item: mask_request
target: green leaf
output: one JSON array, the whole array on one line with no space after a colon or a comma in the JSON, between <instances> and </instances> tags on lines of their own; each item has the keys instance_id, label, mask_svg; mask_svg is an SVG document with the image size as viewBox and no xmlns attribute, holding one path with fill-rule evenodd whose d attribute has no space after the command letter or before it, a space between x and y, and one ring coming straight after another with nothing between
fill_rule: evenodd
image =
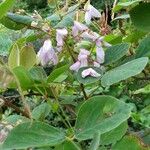
<instances>
[{"instance_id":1,"label":"green leaf","mask_svg":"<svg viewBox=\"0 0 150 150\"><path fill-rule=\"evenodd\" d=\"M20 56L20 65L23 66L27 69L29 69L33 67L36 63L36 54L33 47L31 46L25 46L21 49Z\"/></svg>"},{"instance_id":2,"label":"green leaf","mask_svg":"<svg viewBox=\"0 0 150 150\"><path fill-rule=\"evenodd\" d=\"M0 20L7 12L8 11L11 9L15 2L15 0L4 0L4 1L0 3Z\"/></svg>"},{"instance_id":3,"label":"green leaf","mask_svg":"<svg viewBox=\"0 0 150 150\"><path fill-rule=\"evenodd\" d=\"M124 14L122 15L121 15L113 19L112 21L124 19L126 19L130 18L130 15L128 14Z\"/></svg>"},{"instance_id":4,"label":"green leaf","mask_svg":"<svg viewBox=\"0 0 150 150\"><path fill-rule=\"evenodd\" d=\"M107 49L105 53L105 64L109 64L114 62L118 60L124 56L127 52L129 48L130 45L127 43L122 43L120 44L119 44L112 46L108 48Z\"/></svg>"},{"instance_id":5,"label":"green leaf","mask_svg":"<svg viewBox=\"0 0 150 150\"><path fill-rule=\"evenodd\" d=\"M78 81L83 84L90 84L96 82L100 80L102 76L98 77L87 76L86 78L83 78L82 75L81 75L84 70L90 68L94 69L95 71L101 75L103 74L102 70L100 68L94 67L84 67L80 68L76 76Z\"/></svg>"},{"instance_id":6,"label":"green leaf","mask_svg":"<svg viewBox=\"0 0 150 150\"><path fill-rule=\"evenodd\" d=\"M75 137L79 140L84 140L93 138L94 134L98 132L99 132L102 134L110 131L114 129L129 118L132 110L131 106L122 102L115 98L110 96L96 96L91 98L83 104L80 108L78 113L76 122L75 127Z\"/></svg>"},{"instance_id":7,"label":"green leaf","mask_svg":"<svg viewBox=\"0 0 150 150\"><path fill-rule=\"evenodd\" d=\"M150 57L150 43L149 45L150 41L150 36L148 36L144 38L140 41L138 48L136 49L136 53L135 57L137 58L142 57Z\"/></svg>"},{"instance_id":8,"label":"green leaf","mask_svg":"<svg viewBox=\"0 0 150 150\"><path fill-rule=\"evenodd\" d=\"M101 145L105 145L114 144L122 138L125 134L128 128L127 122L125 122L121 124L116 128L112 130L101 135Z\"/></svg>"},{"instance_id":9,"label":"green leaf","mask_svg":"<svg viewBox=\"0 0 150 150\"><path fill-rule=\"evenodd\" d=\"M51 108L47 103L44 103L38 106L33 109L32 114L33 119L38 120L42 120L46 118L44 117L47 117L49 115Z\"/></svg>"},{"instance_id":10,"label":"green leaf","mask_svg":"<svg viewBox=\"0 0 150 150\"><path fill-rule=\"evenodd\" d=\"M19 24L10 19L6 16L4 16L4 17L0 19L0 23L4 25L6 27L13 30L20 30L24 28L25 26L23 24Z\"/></svg>"},{"instance_id":11,"label":"green leaf","mask_svg":"<svg viewBox=\"0 0 150 150\"><path fill-rule=\"evenodd\" d=\"M12 69L20 65L20 52L19 48L17 44L14 44L12 47L10 54L8 58L8 64L11 69Z\"/></svg>"},{"instance_id":12,"label":"green leaf","mask_svg":"<svg viewBox=\"0 0 150 150\"><path fill-rule=\"evenodd\" d=\"M28 89L28 88L33 86L33 82L29 73L24 67L20 66L15 68L14 67L13 71L15 75L19 81L20 84L23 89Z\"/></svg>"},{"instance_id":13,"label":"green leaf","mask_svg":"<svg viewBox=\"0 0 150 150\"><path fill-rule=\"evenodd\" d=\"M72 141L66 141L60 145L56 146L55 150L81 150L79 146L75 143Z\"/></svg>"},{"instance_id":14,"label":"green leaf","mask_svg":"<svg viewBox=\"0 0 150 150\"><path fill-rule=\"evenodd\" d=\"M12 129L10 133L6 139L3 145L3 150L21 149L26 149L30 147L39 147L50 146L54 146L61 143L65 140L65 136L63 132L58 129L51 126L47 124L40 122L28 122L19 125L13 129Z\"/></svg>"},{"instance_id":15,"label":"green leaf","mask_svg":"<svg viewBox=\"0 0 150 150\"><path fill-rule=\"evenodd\" d=\"M131 9L130 13L131 19L135 27L140 30L149 32L150 30L150 14L149 16L150 12L150 3L142 3L136 6L132 9Z\"/></svg>"},{"instance_id":16,"label":"green leaf","mask_svg":"<svg viewBox=\"0 0 150 150\"><path fill-rule=\"evenodd\" d=\"M133 136L129 135L131 136L126 136L120 141L115 145L112 147L112 150L148 150L148 148L144 147L143 144L137 137Z\"/></svg>"},{"instance_id":17,"label":"green leaf","mask_svg":"<svg viewBox=\"0 0 150 150\"><path fill-rule=\"evenodd\" d=\"M106 87L121 81L133 76L137 75L137 74L141 73L141 72L146 66L148 62L148 58L146 57L141 57L143 58L139 58L126 63L116 68L105 73L101 80L101 82L102 86Z\"/></svg>"},{"instance_id":18,"label":"green leaf","mask_svg":"<svg viewBox=\"0 0 150 150\"><path fill-rule=\"evenodd\" d=\"M39 67L34 67L29 70L30 75L31 77L34 81L40 83L38 82L43 82L47 80L47 76L46 73L43 68L38 66Z\"/></svg>"},{"instance_id":19,"label":"green leaf","mask_svg":"<svg viewBox=\"0 0 150 150\"><path fill-rule=\"evenodd\" d=\"M122 9L126 9L127 8L137 4L141 1L143 0L132 0L134 1L124 2L120 2L114 7L113 11L116 12Z\"/></svg>"},{"instance_id":20,"label":"green leaf","mask_svg":"<svg viewBox=\"0 0 150 150\"><path fill-rule=\"evenodd\" d=\"M66 73L67 69L68 71L69 65L65 65L63 66L58 68L53 71L52 72L48 77L47 82L50 83L57 79L59 77L63 74Z\"/></svg>"},{"instance_id":21,"label":"green leaf","mask_svg":"<svg viewBox=\"0 0 150 150\"><path fill-rule=\"evenodd\" d=\"M31 17L27 16L20 15L12 13L7 13L7 17L13 21L17 23L19 23L25 25L31 25L32 22L36 20L35 19Z\"/></svg>"}]
</instances>

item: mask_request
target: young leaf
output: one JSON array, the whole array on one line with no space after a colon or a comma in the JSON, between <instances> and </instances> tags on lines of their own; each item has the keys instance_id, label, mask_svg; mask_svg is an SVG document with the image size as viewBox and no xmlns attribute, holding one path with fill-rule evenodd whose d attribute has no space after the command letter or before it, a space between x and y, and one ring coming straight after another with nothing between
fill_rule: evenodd
<instances>
[{"instance_id":1,"label":"young leaf","mask_svg":"<svg viewBox=\"0 0 150 150\"><path fill-rule=\"evenodd\" d=\"M110 131L114 129L119 126L119 125L130 117L131 110L132 110L131 106L124 103L113 97L109 96L96 96L91 98L82 105L78 113L78 114L75 126L75 137L79 140L84 140L93 138L94 134L98 132L99 132L102 134Z\"/></svg>"},{"instance_id":2,"label":"young leaf","mask_svg":"<svg viewBox=\"0 0 150 150\"><path fill-rule=\"evenodd\" d=\"M101 80L101 82L102 86L106 87L121 81L133 76L134 76L140 73L146 66L148 62L148 58L146 57L142 57L126 63L127 64L124 64L112 70L105 73Z\"/></svg>"},{"instance_id":3,"label":"young leaf","mask_svg":"<svg viewBox=\"0 0 150 150\"><path fill-rule=\"evenodd\" d=\"M13 129L12 130L9 134L5 141L3 145L3 150L21 149L26 149L32 147L39 147L50 146L54 146L61 143L65 140L65 135L63 132L56 128L47 124L40 122L26 122L28 123L23 123L19 125Z\"/></svg>"}]
</instances>

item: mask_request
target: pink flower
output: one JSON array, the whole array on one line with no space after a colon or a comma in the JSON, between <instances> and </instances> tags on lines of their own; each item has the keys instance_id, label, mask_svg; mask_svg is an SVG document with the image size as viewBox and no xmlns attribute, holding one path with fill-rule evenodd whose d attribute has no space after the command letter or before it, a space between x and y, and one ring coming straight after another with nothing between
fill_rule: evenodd
<instances>
[{"instance_id":1,"label":"pink flower","mask_svg":"<svg viewBox=\"0 0 150 150\"><path fill-rule=\"evenodd\" d=\"M42 65L43 66L44 66L50 62L52 62L55 66L58 62L58 58L52 46L51 40L49 39L47 39L44 43L42 47L40 49L37 55L37 56L39 60Z\"/></svg>"},{"instance_id":2,"label":"pink flower","mask_svg":"<svg viewBox=\"0 0 150 150\"><path fill-rule=\"evenodd\" d=\"M101 75L94 70L95 69L89 68L83 71L82 72L81 74L82 78L86 78L88 76L96 77L100 77Z\"/></svg>"},{"instance_id":3,"label":"pink flower","mask_svg":"<svg viewBox=\"0 0 150 150\"><path fill-rule=\"evenodd\" d=\"M56 29L56 38L58 50L59 51L63 50L62 49L63 44L64 46L64 39L66 35L67 37L68 31L64 28L62 29ZM60 49L60 47L61 47L61 48Z\"/></svg>"},{"instance_id":4,"label":"pink flower","mask_svg":"<svg viewBox=\"0 0 150 150\"><path fill-rule=\"evenodd\" d=\"M72 28L72 34L75 38L78 34L78 33L84 31L88 29L89 28L85 25L76 21L74 21L74 26Z\"/></svg>"},{"instance_id":5,"label":"pink flower","mask_svg":"<svg viewBox=\"0 0 150 150\"><path fill-rule=\"evenodd\" d=\"M70 67L70 70L77 71L81 68L84 67L88 66L88 60L87 59L89 54L90 56L90 52L84 49L81 49L79 54L78 57L78 61L75 63Z\"/></svg>"},{"instance_id":6,"label":"pink flower","mask_svg":"<svg viewBox=\"0 0 150 150\"><path fill-rule=\"evenodd\" d=\"M91 23L91 19L94 18L100 18L101 17L101 13L95 8L90 4L88 3L90 2L88 2L85 7L85 12L86 10L85 16L85 20L86 24L90 25L89 24Z\"/></svg>"}]
</instances>

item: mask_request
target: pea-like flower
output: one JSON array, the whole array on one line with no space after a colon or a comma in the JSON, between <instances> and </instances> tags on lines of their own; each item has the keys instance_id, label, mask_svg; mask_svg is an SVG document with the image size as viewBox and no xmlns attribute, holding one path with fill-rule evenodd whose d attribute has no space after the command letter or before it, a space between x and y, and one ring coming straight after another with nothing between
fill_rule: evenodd
<instances>
[{"instance_id":1,"label":"pea-like flower","mask_svg":"<svg viewBox=\"0 0 150 150\"><path fill-rule=\"evenodd\" d=\"M85 16L85 20L86 24L90 25L89 24L91 23L91 19L94 18L100 18L101 17L101 13L94 7L88 2L87 3L85 6L85 12L86 10Z\"/></svg>"},{"instance_id":2,"label":"pea-like flower","mask_svg":"<svg viewBox=\"0 0 150 150\"><path fill-rule=\"evenodd\" d=\"M91 76L97 78L95 77L99 77L102 76L93 69L91 68L87 68L89 69L85 69L84 72L83 70L81 74L82 78L86 78L87 76Z\"/></svg>"},{"instance_id":3,"label":"pea-like flower","mask_svg":"<svg viewBox=\"0 0 150 150\"><path fill-rule=\"evenodd\" d=\"M79 22L75 21L74 22L74 26L72 28L72 34L74 37L78 36L79 32L81 32L87 30L89 28L87 26Z\"/></svg>"},{"instance_id":4,"label":"pea-like flower","mask_svg":"<svg viewBox=\"0 0 150 150\"><path fill-rule=\"evenodd\" d=\"M57 46L57 50L60 51L61 51L64 44L64 38L67 36L68 32L65 28L61 29L57 29L56 32L56 36Z\"/></svg>"},{"instance_id":5,"label":"pea-like flower","mask_svg":"<svg viewBox=\"0 0 150 150\"><path fill-rule=\"evenodd\" d=\"M47 39L44 43L42 47L40 49L37 55L38 59L42 65L43 66L44 66L50 62L52 62L55 66L58 62L58 58L57 55L54 50L52 46L51 40L49 39Z\"/></svg>"},{"instance_id":6,"label":"pea-like flower","mask_svg":"<svg viewBox=\"0 0 150 150\"><path fill-rule=\"evenodd\" d=\"M88 57L90 54L90 52L84 49L81 49L79 54L78 57L78 61L76 62L71 66L70 65L70 70L77 71L81 68L84 67L88 66Z\"/></svg>"}]
</instances>

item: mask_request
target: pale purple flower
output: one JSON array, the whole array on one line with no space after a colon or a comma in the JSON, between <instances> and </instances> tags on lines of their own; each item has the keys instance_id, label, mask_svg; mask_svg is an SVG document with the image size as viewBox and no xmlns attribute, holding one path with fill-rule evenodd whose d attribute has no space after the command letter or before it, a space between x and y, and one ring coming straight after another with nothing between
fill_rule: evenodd
<instances>
[{"instance_id":1,"label":"pale purple flower","mask_svg":"<svg viewBox=\"0 0 150 150\"><path fill-rule=\"evenodd\" d=\"M86 3L85 9L86 13L85 14L85 20L86 24L90 25L89 24L91 23L91 19L94 18L100 18L101 17L101 13L95 8L90 4L89 5L89 1L87 5Z\"/></svg>"},{"instance_id":2,"label":"pale purple flower","mask_svg":"<svg viewBox=\"0 0 150 150\"><path fill-rule=\"evenodd\" d=\"M80 69L80 65L81 65L80 61L78 61L75 63L71 66L70 65L70 70L77 71Z\"/></svg>"},{"instance_id":3,"label":"pale purple flower","mask_svg":"<svg viewBox=\"0 0 150 150\"><path fill-rule=\"evenodd\" d=\"M87 69L84 70L84 72L83 70L81 74L82 78L86 78L88 76L96 77L100 77L101 75L94 70L95 69L89 68Z\"/></svg>"},{"instance_id":4,"label":"pale purple flower","mask_svg":"<svg viewBox=\"0 0 150 150\"><path fill-rule=\"evenodd\" d=\"M44 43L42 47L40 49L37 55L38 59L42 65L43 66L44 66L50 62L52 62L55 66L58 62L58 58L52 46L51 40L49 39L47 39Z\"/></svg>"},{"instance_id":5,"label":"pale purple flower","mask_svg":"<svg viewBox=\"0 0 150 150\"><path fill-rule=\"evenodd\" d=\"M57 47L62 47L64 44L64 38L67 36L68 32L65 28L61 29L56 29L56 35Z\"/></svg>"},{"instance_id":6,"label":"pale purple flower","mask_svg":"<svg viewBox=\"0 0 150 150\"><path fill-rule=\"evenodd\" d=\"M75 21L74 22L74 26L72 28L72 34L75 38L78 34L78 33L84 31L88 29L89 28L85 25L79 22Z\"/></svg>"},{"instance_id":7,"label":"pale purple flower","mask_svg":"<svg viewBox=\"0 0 150 150\"><path fill-rule=\"evenodd\" d=\"M70 69L70 70L77 71L81 68L84 67L88 66L88 55L90 55L90 52L84 49L81 49L79 54L78 57L78 61L71 66Z\"/></svg>"},{"instance_id":8,"label":"pale purple flower","mask_svg":"<svg viewBox=\"0 0 150 150\"><path fill-rule=\"evenodd\" d=\"M102 47L103 46L97 46L96 49L96 59L99 64L100 64L104 63L105 55L105 53Z\"/></svg>"}]
</instances>

